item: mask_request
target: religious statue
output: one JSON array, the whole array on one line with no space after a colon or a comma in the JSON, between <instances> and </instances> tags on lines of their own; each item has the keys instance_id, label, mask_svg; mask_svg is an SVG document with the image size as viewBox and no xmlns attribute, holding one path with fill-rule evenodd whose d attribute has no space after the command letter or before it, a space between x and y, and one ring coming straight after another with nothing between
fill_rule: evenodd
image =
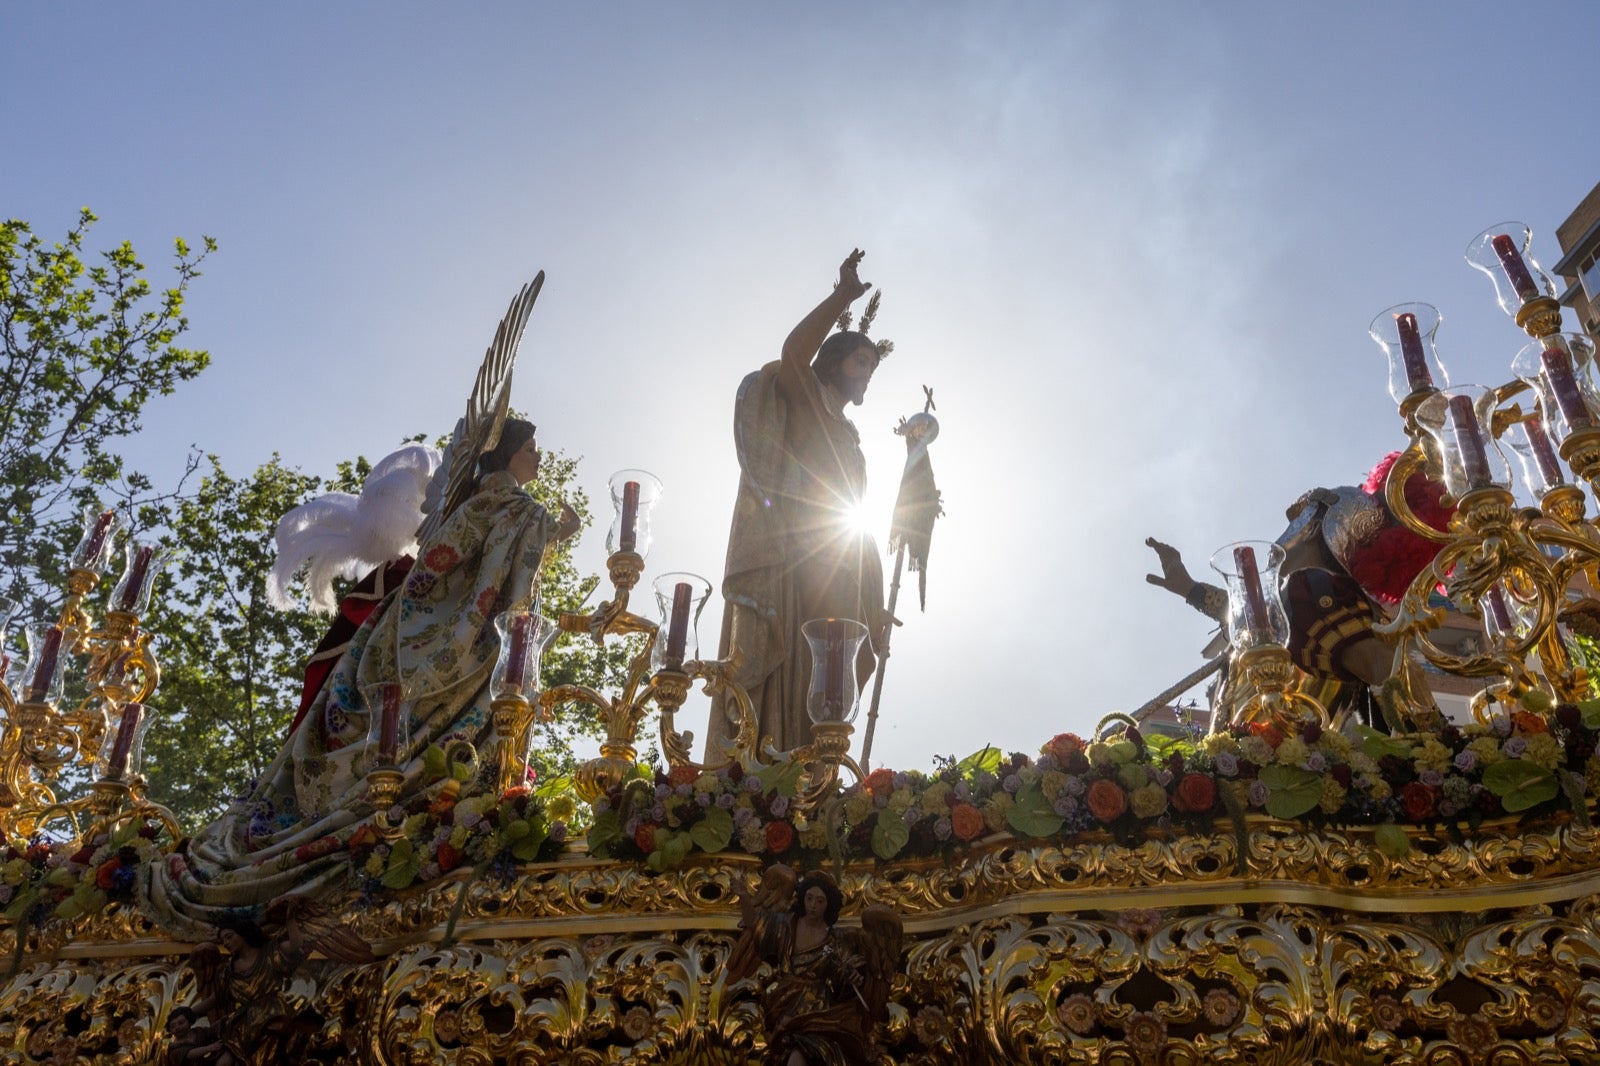
<instances>
[{"instance_id":1,"label":"religious statue","mask_svg":"<svg viewBox=\"0 0 1600 1066\"><path fill-rule=\"evenodd\" d=\"M1289 525L1276 541L1285 551L1280 588L1290 628L1288 650L1295 665L1316 682L1327 683L1321 700L1330 711L1354 713L1371 724L1396 730L1433 727L1443 720L1418 667L1372 630L1375 623L1400 602L1412 580L1430 564L1441 546L1401 526L1383 501L1384 482L1399 453L1392 453L1374 468L1362 485L1311 490L1287 510ZM1176 549L1151 537L1145 542L1157 553L1162 573L1146 575L1149 582L1182 596L1194 608L1222 625L1227 612L1227 593L1218 586L1193 579ZM1452 511L1442 502L1443 486L1419 471L1412 474L1405 488L1408 505L1420 519L1441 530L1447 527ZM1207 653L1219 654L1223 645L1215 640ZM1223 707L1235 702L1226 695L1219 702Z\"/></svg>"},{"instance_id":2,"label":"religious statue","mask_svg":"<svg viewBox=\"0 0 1600 1066\"><path fill-rule=\"evenodd\" d=\"M862 910L860 931L836 928L843 897L830 876L817 871L798 880L791 868L778 863L765 871L755 900L742 899L741 934L728 963L729 982L753 976L762 962L771 967L762 984L761 1003L767 1046L762 1061L767 1066L867 1066L879 1060L873 1031L884 1020L893 977L898 970L903 927L898 914L889 906L873 905Z\"/></svg>"},{"instance_id":3,"label":"religious statue","mask_svg":"<svg viewBox=\"0 0 1600 1066\"><path fill-rule=\"evenodd\" d=\"M296 1038L321 1030L324 1020L315 1016L300 1018L302 1011L288 989L289 979L315 951L332 961L361 964L374 960L369 946L327 909L303 897L289 896L267 909L267 929L248 919L232 918L220 923L216 942L199 944L189 955L198 996L189 1014L209 1016L215 1023L217 1036L211 1044L186 1043L186 1034L173 1034L173 1061L208 1062L224 1066L289 1062Z\"/></svg>"},{"instance_id":4,"label":"religious statue","mask_svg":"<svg viewBox=\"0 0 1600 1066\"><path fill-rule=\"evenodd\" d=\"M881 357L878 347L863 333L844 330L828 336L829 327L871 286L857 277L863 252L856 250L841 264L837 286L788 334L780 358L745 377L735 401L735 442L741 477L732 520L722 592L726 602L719 657L739 656L739 681L754 701L757 736L786 752L812 739L805 701L811 673L799 627L809 619L851 618L865 625L872 640L862 644L857 663L858 684L865 685L876 665L875 651L887 640L888 615L884 608L882 566L874 540L854 520L865 489L865 462L856 428L844 412L849 404L860 404ZM727 696L714 700L708 733L707 760L717 760L737 730Z\"/></svg>"},{"instance_id":5,"label":"religious statue","mask_svg":"<svg viewBox=\"0 0 1600 1066\"><path fill-rule=\"evenodd\" d=\"M156 867L139 887L151 913L176 934L198 936L238 908L263 906L289 893L311 894L345 885L349 869L345 841L374 815L364 779L379 757L366 743L373 714L363 690L371 684L398 682L410 707L410 735L393 760L405 775L403 804L425 786L424 755L429 746L459 736L486 752L496 741L490 721L489 679L499 648L493 620L506 609L530 607L546 551L552 543L575 533L580 522L568 506L553 517L522 488L538 474L540 458L533 424L507 417L512 360L542 275L514 300L479 373L467 410L433 479L431 512L417 476L408 479L418 490L391 510L402 541L414 539L416 564L345 640L280 754L251 788L164 865ZM339 535L319 549L347 560L358 552L346 527Z\"/></svg>"}]
</instances>

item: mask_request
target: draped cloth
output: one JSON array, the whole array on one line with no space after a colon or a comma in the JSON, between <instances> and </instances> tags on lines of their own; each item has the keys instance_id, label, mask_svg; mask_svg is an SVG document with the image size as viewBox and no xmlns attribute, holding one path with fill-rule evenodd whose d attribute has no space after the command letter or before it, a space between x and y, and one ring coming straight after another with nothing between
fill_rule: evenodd
<instances>
[{"instance_id":1,"label":"draped cloth","mask_svg":"<svg viewBox=\"0 0 1600 1066\"><path fill-rule=\"evenodd\" d=\"M150 872L139 887L150 912L176 935L200 935L230 908L263 905L288 892L311 894L342 888L349 872L344 843L371 814L364 777L375 764L366 743L370 715L361 690L363 685L399 680L411 705L410 735L396 760L405 774L402 804L423 788L423 753L431 745L459 735L486 752L496 739L489 721L488 679L499 648L492 619L507 608L531 603L545 548L555 528L553 519L503 471L486 475L477 490L418 551L418 560L403 584L361 625L286 746L261 777L214 822L197 833L187 848Z\"/></svg>"},{"instance_id":2,"label":"draped cloth","mask_svg":"<svg viewBox=\"0 0 1600 1066\"><path fill-rule=\"evenodd\" d=\"M829 397L811 368L778 360L744 378L735 402L735 442L741 477L732 520L722 592L726 600L719 657L740 654L739 682L751 695L757 718L758 737L771 737L778 750L788 750L810 741L811 723L805 707L811 663L799 626L810 619L832 617L856 619L875 635L884 622L882 565L873 539L855 527L854 516L865 489L865 462L856 428ZM724 743L736 734L731 698L714 697L708 732L707 761L721 760ZM864 642L857 660L858 683L864 685L876 663L872 647Z\"/></svg>"}]
</instances>

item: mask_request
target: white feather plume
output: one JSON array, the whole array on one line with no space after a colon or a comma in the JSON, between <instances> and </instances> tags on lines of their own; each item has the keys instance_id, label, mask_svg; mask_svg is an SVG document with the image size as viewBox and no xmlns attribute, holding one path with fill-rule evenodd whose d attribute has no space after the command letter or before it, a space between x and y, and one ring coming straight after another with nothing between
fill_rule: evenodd
<instances>
[{"instance_id":1,"label":"white feather plume","mask_svg":"<svg viewBox=\"0 0 1600 1066\"><path fill-rule=\"evenodd\" d=\"M278 554L267 583L268 601L281 608L294 606L287 589L295 574L305 567L311 609L330 613L336 606L332 584L337 577L351 580L416 548L415 534L422 517L421 504L428 482L440 462L439 452L425 445L409 444L388 455L371 469L359 496L338 492L325 494L295 508L280 518L276 532Z\"/></svg>"}]
</instances>

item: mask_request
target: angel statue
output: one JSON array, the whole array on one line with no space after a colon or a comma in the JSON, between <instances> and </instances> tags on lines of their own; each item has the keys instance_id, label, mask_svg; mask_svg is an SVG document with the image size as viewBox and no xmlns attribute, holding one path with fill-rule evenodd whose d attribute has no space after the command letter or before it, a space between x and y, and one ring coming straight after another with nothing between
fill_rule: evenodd
<instances>
[{"instance_id":1,"label":"angel statue","mask_svg":"<svg viewBox=\"0 0 1600 1066\"><path fill-rule=\"evenodd\" d=\"M581 520L565 503L555 517L522 488L537 476L541 460L533 424L507 417L513 360L543 273L514 299L478 372L468 407L442 460L406 450L376 465L360 499L323 498L294 511L280 523L280 554L290 573L306 562L314 585L373 566L392 576L367 582L369 602L358 612L341 611L308 680L303 711L279 756L221 816L139 884L148 911L175 934L197 939L236 908L263 906L289 893L311 896L343 886L348 875L345 841L373 815L364 780L376 757L366 746L369 716L363 686L399 681L410 704L410 736L396 760L406 777L402 805L424 788L423 755L429 746L460 736L484 751L496 740L490 722L488 681L499 647L492 620L506 609L531 605L547 548L577 532ZM390 563L413 542L416 561L398 582ZM383 588L382 599L370 602L375 587Z\"/></svg>"},{"instance_id":2,"label":"angel statue","mask_svg":"<svg viewBox=\"0 0 1600 1066\"><path fill-rule=\"evenodd\" d=\"M825 872L810 873L797 881L791 868L778 863L765 871L755 899L742 899L741 934L730 958L727 972L730 982L753 976L762 962L770 965L760 997L767 1045L762 1061L767 1066L869 1066L880 1058L873 1032L885 1018L889 993L898 966L903 929L898 913L888 906L872 905L863 909L859 931L836 928L843 894Z\"/></svg>"},{"instance_id":3,"label":"angel statue","mask_svg":"<svg viewBox=\"0 0 1600 1066\"><path fill-rule=\"evenodd\" d=\"M303 897L290 896L268 908L265 927L245 918L229 918L220 923L216 941L200 944L189 954L197 995L188 1016L209 1016L214 1021L214 1044L187 1046L182 1035L171 1034L175 1060L230 1066L290 1062L296 1039L321 1031L325 1022L291 994L289 979L315 952L334 962L358 964L373 961L371 948L324 907Z\"/></svg>"}]
</instances>

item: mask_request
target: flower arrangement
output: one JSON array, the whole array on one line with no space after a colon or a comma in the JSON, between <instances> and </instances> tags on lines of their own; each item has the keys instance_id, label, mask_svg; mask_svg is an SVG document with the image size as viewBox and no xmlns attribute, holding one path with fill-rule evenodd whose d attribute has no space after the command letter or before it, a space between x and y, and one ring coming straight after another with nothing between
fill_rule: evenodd
<instances>
[{"instance_id":1,"label":"flower arrangement","mask_svg":"<svg viewBox=\"0 0 1600 1066\"><path fill-rule=\"evenodd\" d=\"M122 824L108 833L99 833L88 843L76 844L44 840L14 841L6 844L0 877L0 919L20 925L37 925L53 919L66 920L97 913L112 902L131 903L137 866L160 859L158 843L163 831L157 823Z\"/></svg>"}]
</instances>

